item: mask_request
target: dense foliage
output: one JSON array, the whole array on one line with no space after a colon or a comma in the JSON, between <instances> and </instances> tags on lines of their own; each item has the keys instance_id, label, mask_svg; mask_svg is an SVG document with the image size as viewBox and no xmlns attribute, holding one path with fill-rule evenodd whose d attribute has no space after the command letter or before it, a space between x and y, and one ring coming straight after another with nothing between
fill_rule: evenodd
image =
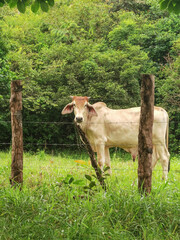
<instances>
[{"instance_id":1,"label":"dense foliage","mask_svg":"<svg viewBox=\"0 0 180 240\"><path fill-rule=\"evenodd\" d=\"M9 120L9 109L8 104L10 81L17 78L23 80L23 103L24 135L25 149L32 150L45 146L54 147L54 144L74 143L75 137L73 125L61 124L57 122L72 122L72 116L61 116L61 111L66 103L70 102L69 95L86 95L91 96L91 103L102 100L110 107L119 108L131 107L140 105L140 73L152 73L156 75L156 105L162 106L168 111L170 118L170 151L178 151L178 140L180 136L179 117L179 88L180 58L179 54L180 30L180 20L177 15L167 13L160 10L157 1L150 0L144 1L121 1L79 0L73 1L63 0L56 3L54 7L47 13L39 12L35 15L29 8L23 16L14 10L4 7L0 10L1 17L0 21L1 29L0 42L1 74L3 83L0 97L2 110L0 120ZM9 123L0 121L0 127L1 131L0 142L6 142L10 141Z\"/></svg>"},{"instance_id":2,"label":"dense foliage","mask_svg":"<svg viewBox=\"0 0 180 240\"><path fill-rule=\"evenodd\" d=\"M9 114L10 116L9 109L9 104L10 86L10 82L15 79L16 79L15 74L15 73L10 70L10 63L6 57L6 55L8 51L6 47L5 41L3 41L2 37L2 33L0 30L0 106L1 104L0 111L0 126L1 138L1 142L5 143L9 143L10 139L11 131L9 119ZM0 148L5 148L3 147L7 145L0 145Z\"/></svg>"},{"instance_id":3,"label":"dense foliage","mask_svg":"<svg viewBox=\"0 0 180 240\"><path fill-rule=\"evenodd\" d=\"M180 11L180 2L177 0L161 0L159 1L161 9L168 9L169 12L173 12L178 14Z\"/></svg>"},{"instance_id":4,"label":"dense foliage","mask_svg":"<svg viewBox=\"0 0 180 240\"><path fill-rule=\"evenodd\" d=\"M47 12L48 12L49 8L54 6L54 0L31 0L33 1L25 0L0 0L0 7L2 7L8 4L10 8L12 8L17 7L17 8L21 13L25 13L26 9L26 7L31 6L31 8L32 12L37 13L40 8L41 8L42 11ZM178 14L180 13L180 4L179 0L159 0L160 7L162 10L166 9L170 12L172 12ZM106 2L110 2L112 1L117 3L117 5L123 4L123 6L125 2L125 5L130 5L130 6L134 4L135 0L106 0Z\"/></svg>"}]
</instances>

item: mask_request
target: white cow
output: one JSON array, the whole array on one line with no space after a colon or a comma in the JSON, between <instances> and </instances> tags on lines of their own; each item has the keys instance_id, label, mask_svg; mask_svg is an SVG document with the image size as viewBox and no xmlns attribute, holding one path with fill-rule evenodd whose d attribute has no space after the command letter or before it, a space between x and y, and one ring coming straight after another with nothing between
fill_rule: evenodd
<instances>
[{"instance_id":1,"label":"white cow","mask_svg":"<svg viewBox=\"0 0 180 240\"><path fill-rule=\"evenodd\" d=\"M62 111L62 114L68 114L74 111L75 118L75 122L79 125L84 132L86 136L89 141L94 152L97 152L98 163L101 169L103 169L105 163L110 168L110 159L109 148L114 147L119 147L126 150L135 156L137 156L140 113L140 107L125 109L115 110L108 108L106 104L102 102L98 102L92 105L88 102L90 97L84 97L72 96L72 102L66 105ZM154 167L158 159L160 159L163 171L163 178L167 179L168 168L169 160L169 154L167 146L168 132L168 124L169 120L167 112L163 108L155 107L154 110L153 138L153 149L154 151L153 156L152 169Z\"/></svg>"}]
</instances>

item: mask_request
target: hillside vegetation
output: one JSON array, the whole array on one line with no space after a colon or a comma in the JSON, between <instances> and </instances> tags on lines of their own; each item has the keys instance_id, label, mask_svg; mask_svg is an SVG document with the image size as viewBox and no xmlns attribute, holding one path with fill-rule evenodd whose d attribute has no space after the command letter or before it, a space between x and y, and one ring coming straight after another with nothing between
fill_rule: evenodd
<instances>
[{"instance_id":1,"label":"hillside vegetation","mask_svg":"<svg viewBox=\"0 0 180 240\"><path fill-rule=\"evenodd\" d=\"M50 144L75 143L74 125L60 124L56 122L72 122L73 116L61 116L61 110L70 100L69 95L85 95L91 97L91 103L98 101L105 101L110 108L126 108L140 105L140 73L151 73L156 75L155 101L156 105L163 107L168 111L170 118L170 152L178 152L180 133L179 121L180 115L180 93L179 89L180 85L180 20L179 16L161 11L155 0L139 1L122 0L118 1L112 0L107 1L99 0L63 0L55 2L55 6L46 13L39 11L35 15L28 7L25 14L20 14L17 10L4 7L0 9L0 84L0 133L0 143L9 143L11 139L10 120L9 104L10 92L10 82L15 79L23 79L23 108L24 144L25 150L35 150L42 147L54 148L58 147ZM10 145L0 145L2 149Z\"/></svg>"}]
</instances>

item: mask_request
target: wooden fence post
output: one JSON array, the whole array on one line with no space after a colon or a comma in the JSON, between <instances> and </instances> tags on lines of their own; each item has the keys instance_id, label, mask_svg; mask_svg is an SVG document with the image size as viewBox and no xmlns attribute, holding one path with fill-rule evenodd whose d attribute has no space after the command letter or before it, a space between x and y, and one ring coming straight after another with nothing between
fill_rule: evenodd
<instances>
[{"instance_id":1,"label":"wooden fence post","mask_svg":"<svg viewBox=\"0 0 180 240\"><path fill-rule=\"evenodd\" d=\"M145 192L146 195L150 193L151 191L152 169L152 154L153 150L152 139L152 131L154 116L154 75L144 74L142 75L141 90L141 105L140 122L138 140L138 188L141 192Z\"/></svg>"},{"instance_id":2,"label":"wooden fence post","mask_svg":"<svg viewBox=\"0 0 180 240\"><path fill-rule=\"evenodd\" d=\"M12 158L11 171L11 175L10 182L12 186L20 186L20 189L23 183L23 138L22 117L22 87L21 82L20 80L16 80L11 82L11 96L10 100L11 116L12 139Z\"/></svg>"}]
</instances>

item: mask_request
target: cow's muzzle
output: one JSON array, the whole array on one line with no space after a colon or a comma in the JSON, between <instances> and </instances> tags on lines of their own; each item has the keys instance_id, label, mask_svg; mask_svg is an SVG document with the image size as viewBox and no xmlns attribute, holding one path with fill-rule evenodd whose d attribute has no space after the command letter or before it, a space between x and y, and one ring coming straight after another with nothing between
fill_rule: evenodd
<instances>
[{"instance_id":1,"label":"cow's muzzle","mask_svg":"<svg viewBox=\"0 0 180 240\"><path fill-rule=\"evenodd\" d=\"M75 119L77 123L82 123L83 119L82 117L76 117L76 119Z\"/></svg>"}]
</instances>

